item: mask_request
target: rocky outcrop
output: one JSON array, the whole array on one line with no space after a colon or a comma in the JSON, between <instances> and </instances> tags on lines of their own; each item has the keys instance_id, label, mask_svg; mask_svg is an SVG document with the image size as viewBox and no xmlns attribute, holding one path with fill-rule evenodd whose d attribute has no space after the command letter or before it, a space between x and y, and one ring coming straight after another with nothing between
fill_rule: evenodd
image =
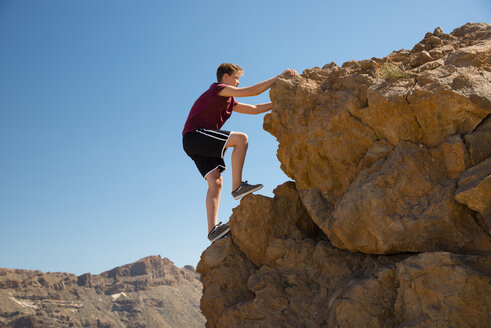
<instances>
[{"instance_id":1,"label":"rocky outcrop","mask_svg":"<svg viewBox=\"0 0 491 328\"><path fill-rule=\"evenodd\" d=\"M333 63L304 71L302 75L285 77L277 81L270 93L274 106L273 111L265 117L264 128L276 137L279 143L278 156L283 170L293 181L277 187L274 198L253 195L243 198L230 219L231 237L214 243L203 254L197 270L201 274L204 290L201 306L209 327L484 327L491 321L491 237L490 233L491 191L491 24L467 24L446 35L439 27L410 50L399 50L384 58L348 62L339 67Z\"/></svg>"},{"instance_id":2,"label":"rocky outcrop","mask_svg":"<svg viewBox=\"0 0 491 328\"><path fill-rule=\"evenodd\" d=\"M459 202L466 205L471 209L478 212L484 218L484 228L491 232L491 156L477 165L464 172L458 180L458 187L454 198ZM480 219L479 215L475 216Z\"/></svg>"},{"instance_id":3,"label":"rocky outcrop","mask_svg":"<svg viewBox=\"0 0 491 328\"><path fill-rule=\"evenodd\" d=\"M44 273L40 271L34 271L7 269L0 269L0 327L30 327L34 328L55 327L103 327L107 328L126 327L199 327L204 325L204 320L198 307L201 291L201 283L197 274L192 267L178 268L168 259L157 256L150 256L128 265L122 266L98 275L86 274L79 276L67 273Z\"/></svg>"}]
</instances>

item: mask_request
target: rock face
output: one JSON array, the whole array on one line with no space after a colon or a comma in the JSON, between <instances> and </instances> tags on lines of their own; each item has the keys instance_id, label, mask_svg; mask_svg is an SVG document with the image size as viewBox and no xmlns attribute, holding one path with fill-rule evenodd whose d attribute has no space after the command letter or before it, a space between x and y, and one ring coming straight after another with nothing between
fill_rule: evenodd
<instances>
[{"instance_id":1,"label":"rock face","mask_svg":"<svg viewBox=\"0 0 491 328\"><path fill-rule=\"evenodd\" d=\"M205 321L199 309L199 302L202 287L197 274L192 267L176 268L169 259L151 256L133 263L96 275L86 274L79 276L67 273L44 273L40 271L34 271L7 269L0 269L0 327L44 328L49 327L103 327L107 328L128 327L203 327Z\"/></svg>"},{"instance_id":2,"label":"rock face","mask_svg":"<svg viewBox=\"0 0 491 328\"><path fill-rule=\"evenodd\" d=\"M491 95L491 24L467 24L447 35L438 27L410 51L400 50L384 58L348 62L339 67L333 63L304 71L302 76L279 78L270 93L275 108L265 117L264 128L276 137L279 143L278 155L283 171L296 182L287 182L276 189L274 198L252 195L244 197L230 219L231 237L216 242L205 251L197 268L204 286L201 307L210 327L487 327L491 319Z\"/></svg>"}]
</instances>

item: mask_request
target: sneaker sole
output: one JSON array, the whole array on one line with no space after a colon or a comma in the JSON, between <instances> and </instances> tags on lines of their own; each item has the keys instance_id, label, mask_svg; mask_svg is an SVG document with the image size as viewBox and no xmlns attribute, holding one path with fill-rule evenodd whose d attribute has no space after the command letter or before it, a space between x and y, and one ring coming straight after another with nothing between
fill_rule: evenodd
<instances>
[{"instance_id":1,"label":"sneaker sole","mask_svg":"<svg viewBox=\"0 0 491 328\"><path fill-rule=\"evenodd\" d=\"M230 227L226 230L225 230L219 235L213 239L211 240L211 244L212 243L217 240L223 237L230 231Z\"/></svg>"},{"instance_id":2,"label":"sneaker sole","mask_svg":"<svg viewBox=\"0 0 491 328\"><path fill-rule=\"evenodd\" d=\"M254 188L250 190L243 194L236 196L232 197L236 200L241 198L249 194L261 189L262 187L263 189L263 186L259 186L259 187Z\"/></svg>"}]
</instances>

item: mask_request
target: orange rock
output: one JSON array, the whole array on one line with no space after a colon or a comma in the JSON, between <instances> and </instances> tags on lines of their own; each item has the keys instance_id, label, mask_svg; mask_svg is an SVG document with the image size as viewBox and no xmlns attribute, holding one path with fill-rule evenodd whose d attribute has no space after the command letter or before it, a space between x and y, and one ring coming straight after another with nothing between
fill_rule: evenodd
<instances>
[{"instance_id":1,"label":"orange rock","mask_svg":"<svg viewBox=\"0 0 491 328\"><path fill-rule=\"evenodd\" d=\"M340 67L334 63L306 70L299 76L279 79L270 91L274 109L264 118L264 128L276 137L279 143L277 155L283 171L293 180L276 188L274 198L257 195L245 196L230 218L231 237L215 242L204 252L198 268L204 287L201 308L207 319L207 327L435 327L461 326L488 327L491 304L490 291L491 275L491 192L489 162L491 158L491 24L465 24L448 35L439 28L429 33L411 50L395 51L385 58L346 62Z\"/></svg>"}]
</instances>

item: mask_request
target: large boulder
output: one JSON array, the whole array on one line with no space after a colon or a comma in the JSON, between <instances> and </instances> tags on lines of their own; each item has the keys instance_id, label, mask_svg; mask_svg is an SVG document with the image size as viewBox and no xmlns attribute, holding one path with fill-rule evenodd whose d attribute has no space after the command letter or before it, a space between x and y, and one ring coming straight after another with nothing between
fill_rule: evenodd
<instances>
[{"instance_id":1,"label":"large boulder","mask_svg":"<svg viewBox=\"0 0 491 328\"><path fill-rule=\"evenodd\" d=\"M283 76L270 90L274 110L264 118L264 128L275 136L279 142L278 155L282 170L295 182L288 182L275 189L273 198L256 195L245 196L230 218L231 235L214 243L203 254L198 268L204 287L201 308L207 319L206 327L454 327L488 327L491 317L491 214L491 24L465 24L448 35L439 28L429 33L410 50L396 51L384 58L347 62L340 67L333 63L306 70L299 76Z\"/></svg>"},{"instance_id":2,"label":"large boulder","mask_svg":"<svg viewBox=\"0 0 491 328\"><path fill-rule=\"evenodd\" d=\"M368 170L370 174L360 174L360 179L354 182L337 205L332 215L328 219L327 233L334 245L338 247L371 254L377 254L442 250L460 252L491 252L491 238L476 222L474 213L454 200L456 185L454 181L445 179L445 169L441 162L435 161L427 147L406 142L400 142L386 160L381 160Z\"/></svg>"},{"instance_id":3,"label":"large boulder","mask_svg":"<svg viewBox=\"0 0 491 328\"><path fill-rule=\"evenodd\" d=\"M485 252L491 251L491 237L482 227L474 209L462 205L454 199L458 179L465 170L489 157L491 152L489 115L491 111L491 24L470 24L445 35L440 28L429 34L411 51L403 50L391 54L383 59L372 59L359 62L351 61L340 67L332 63L323 67L306 70L302 75L280 79L270 91L275 109L265 117L264 128L279 139L278 158L285 173L296 181L302 201L311 217L336 247L373 254L391 254L402 252L446 251ZM428 60L420 60L423 52Z\"/></svg>"},{"instance_id":4,"label":"large boulder","mask_svg":"<svg viewBox=\"0 0 491 328\"><path fill-rule=\"evenodd\" d=\"M235 210L230 223L232 230L231 236L215 242L203 254L198 267L204 287L201 308L207 319L207 327L336 327L487 327L491 305L491 256L456 254L445 252L426 252L419 255L408 254L392 255L370 255L342 250L333 246L322 232L313 235L311 230L302 231L298 222L306 219L293 183L287 183L277 188L275 198L253 195L247 196ZM265 231L271 234L271 239L260 235L255 239L251 231L243 227L258 225L262 218L266 218L257 228L257 232ZM277 217L273 220L262 215L266 200L265 214L272 211ZM244 242L244 237L250 238L251 242ZM258 253L253 244L262 249Z\"/></svg>"},{"instance_id":5,"label":"large boulder","mask_svg":"<svg viewBox=\"0 0 491 328\"><path fill-rule=\"evenodd\" d=\"M329 326L338 327L452 327L487 327L490 319L491 301L489 294L491 290L491 261L489 257L451 254L442 252L430 253L411 257L398 263L395 267L384 268L371 277L353 280L338 299L333 302L333 312Z\"/></svg>"},{"instance_id":6,"label":"large boulder","mask_svg":"<svg viewBox=\"0 0 491 328\"><path fill-rule=\"evenodd\" d=\"M328 322L331 315L328 304L341 297L342 290L346 288L351 280L361 275L371 277L383 267L391 267L408 256L375 256L351 252L333 247L325 235L313 224L301 202L294 183L288 182L276 188L274 199L258 195L251 195L244 198L234 212L229 223L232 230L231 236L215 242L202 255L197 271L201 274L204 287L201 308L208 320L207 327L318 327L321 322Z\"/></svg>"}]
</instances>

